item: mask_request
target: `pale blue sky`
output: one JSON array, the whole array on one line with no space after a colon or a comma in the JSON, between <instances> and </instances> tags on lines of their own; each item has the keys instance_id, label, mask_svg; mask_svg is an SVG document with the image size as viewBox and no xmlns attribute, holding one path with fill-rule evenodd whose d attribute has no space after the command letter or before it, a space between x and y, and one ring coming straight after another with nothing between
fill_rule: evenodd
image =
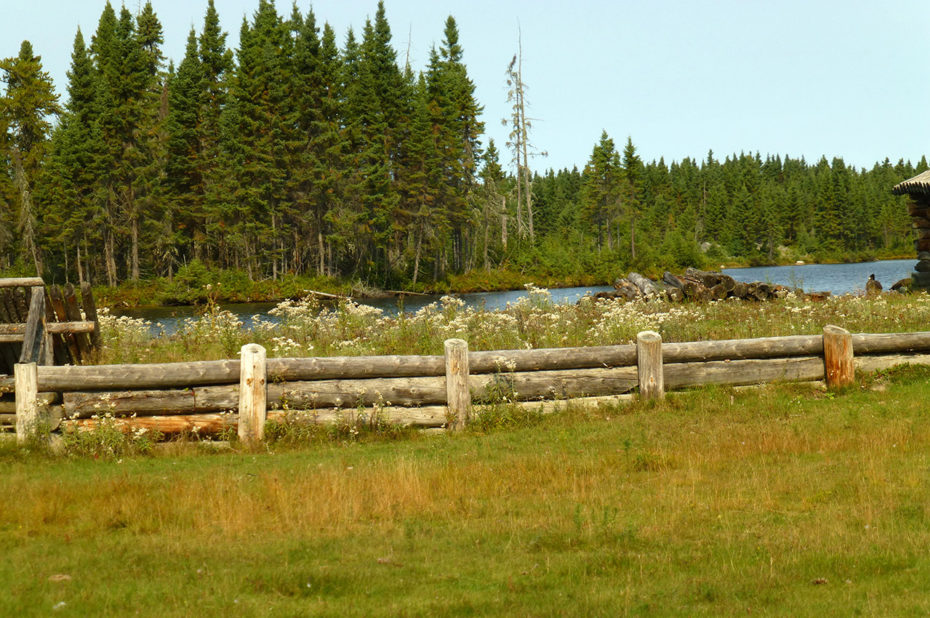
<instances>
[{"instance_id":1,"label":"pale blue sky","mask_svg":"<svg viewBox=\"0 0 930 618\"><path fill-rule=\"evenodd\" d=\"M522 30L525 78L535 124L532 139L549 157L535 161L535 168L583 166L603 128L621 145L629 134L645 160L703 158L711 148L719 157L741 151L803 156L810 161L840 155L851 165L868 167L885 158L918 160L930 150L930 66L930 2L923 0L850 1L784 0L659 1L447 0L386 0L387 13L401 62L407 53L409 36L411 64L418 70L424 67L430 45L439 44L446 15L453 14L459 25L466 63L484 113L487 132L502 148L508 132L499 121L509 114L504 71L517 46L518 25ZM74 34L79 24L89 40L106 0L0 0L0 57L16 55L21 40L30 39L63 94ZM179 63L190 26L200 30L207 0L152 0L165 31L164 54ZM358 33L376 8L376 0L317 0L312 3L318 22L329 21L342 41L350 24ZM259 0L215 0L231 47L236 47L242 16L253 12ZM277 0L278 13L290 14L291 0ZM125 4L135 13L141 3L131 0ZM304 13L311 3L299 0L298 5Z\"/></svg>"}]
</instances>

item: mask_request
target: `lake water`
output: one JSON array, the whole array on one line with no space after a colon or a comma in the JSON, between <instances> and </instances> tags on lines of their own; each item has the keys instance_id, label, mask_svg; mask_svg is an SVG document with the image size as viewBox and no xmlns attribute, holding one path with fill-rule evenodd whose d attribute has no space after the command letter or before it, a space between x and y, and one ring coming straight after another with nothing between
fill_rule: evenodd
<instances>
[{"instance_id":1,"label":"lake water","mask_svg":"<svg viewBox=\"0 0 930 618\"><path fill-rule=\"evenodd\" d=\"M810 264L785 266L726 269L722 271L740 281L747 282L760 281L800 288L806 291L828 291L834 294L862 293L870 274L875 274L876 278L886 290L899 280L910 277L916 263L917 259L904 259L846 264Z\"/></svg>"},{"instance_id":2,"label":"lake water","mask_svg":"<svg viewBox=\"0 0 930 618\"><path fill-rule=\"evenodd\" d=\"M828 291L834 294L862 293L869 275L873 273L886 289L901 279L909 277L916 262L915 258L850 264L804 265L723 269L724 273L744 282L760 281L801 288L807 291ZM151 320L155 333L162 328L169 334L175 331L184 319L198 314L198 307L161 307L118 311L118 314ZM458 294L467 306L492 310L501 309L527 295L527 290ZM414 312L426 305L438 301L442 295L406 296L401 298L366 299L359 302L379 308L392 316L401 311ZM268 312L276 303L225 304L223 308L233 312L249 328L255 314L269 320ZM592 286L549 290L555 303L573 303L585 295L614 289L607 286Z\"/></svg>"}]
</instances>

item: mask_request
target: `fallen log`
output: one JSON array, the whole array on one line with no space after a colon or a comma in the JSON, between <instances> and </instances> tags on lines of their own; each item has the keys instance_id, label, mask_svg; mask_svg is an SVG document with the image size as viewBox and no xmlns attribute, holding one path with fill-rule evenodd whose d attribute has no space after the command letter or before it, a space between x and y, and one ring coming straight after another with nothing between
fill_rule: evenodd
<instances>
[{"instance_id":1,"label":"fallen log","mask_svg":"<svg viewBox=\"0 0 930 618\"><path fill-rule=\"evenodd\" d=\"M627 279L623 278L617 280L614 284L617 294L625 300L634 300L641 297L642 293L637 286Z\"/></svg>"},{"instance_id":2,"label":"fallen log","mask_svg":"<svg viewBox=\"0 0 930 618\"><path fill-rule=\"evenodd\" d=\"M660 288L651 280L641 274L634 272L630 272L626 278L638 289L641 294L647 298L658 297L661 292Z\"/></svg>"},{"instance_id":3,"label":"fallen log","mask_svg":"<svg viewBox=\"0 0 930 618\"><path fill-rule=\"evenodd\" d=\"M684 281L679 277L675 275L669 271L665 271L663 274L662 281L671 287L684 291Z\"/></svg>"}]
</instances>

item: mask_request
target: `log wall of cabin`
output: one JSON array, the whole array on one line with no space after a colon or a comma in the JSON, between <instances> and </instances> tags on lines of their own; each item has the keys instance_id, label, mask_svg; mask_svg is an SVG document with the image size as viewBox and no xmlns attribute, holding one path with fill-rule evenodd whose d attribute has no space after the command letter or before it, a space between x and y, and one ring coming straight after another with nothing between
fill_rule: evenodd
<instances>
[{"instance_id":1,"label":"log wall of cabin","mask_svg":"<svg viewBox=\"0 0 930 618\"><path fill-rule=\"evenodd\" d=\"M908 208L912 223L917 233L915 244L918 260L912 278L914 287L930 288L930 195L924 194L911 194Z\"/></svg>"}]
</instances>

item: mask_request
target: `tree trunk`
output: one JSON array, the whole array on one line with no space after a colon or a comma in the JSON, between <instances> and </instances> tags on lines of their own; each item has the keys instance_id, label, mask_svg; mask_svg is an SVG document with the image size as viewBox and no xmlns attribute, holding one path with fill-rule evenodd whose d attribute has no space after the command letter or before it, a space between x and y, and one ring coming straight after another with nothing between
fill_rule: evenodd
<instances>
[{"instance_id":1,"label":"tree trunk","mask_svg":"<svg viewBox=\"0 0 930 618\"><path fill-rule=\"evenodd\" d=\"M423 233L422 230L418 230L416 245L415 257L413 275L412 282L412 286L415 286L417 281L420 261L421 255L422 241L422 237Z\"/></svg>"},{"instance_id":2,"label":"tree trunk","mask_svg":"<svg viewBox=\"0 0 930 618\"><path fill-rule=\"evenodd\" d=\"M131 256L131 277L134 282L140 279L139 255L139 223L138 216L134 215L131 222L131 235L132 239Z\"/></svg>"},{"instance_id":3,"label":"tree trunk","mask_svg":"<svg viewBox=\"0 0 930 618\"><path fill-rule=\"evenodd\" d=\"M508 218L506 208L506 197L501 195L501 240L502 248L506 251L508 242L508 225L507 227Z\"/></svg>"},{"instance_id":4,"label":"tree trunk","mask_svg":"<svg viewBox=\"0 0 930 618\"><path fill-rule=\"evenodd\" d=\"M111 288L117 286L117 280L114 241L112 231L107 228L105 235L104 247L105 251L105 265L107 273L108 284Z\"/></svg>"}]
</instances>

